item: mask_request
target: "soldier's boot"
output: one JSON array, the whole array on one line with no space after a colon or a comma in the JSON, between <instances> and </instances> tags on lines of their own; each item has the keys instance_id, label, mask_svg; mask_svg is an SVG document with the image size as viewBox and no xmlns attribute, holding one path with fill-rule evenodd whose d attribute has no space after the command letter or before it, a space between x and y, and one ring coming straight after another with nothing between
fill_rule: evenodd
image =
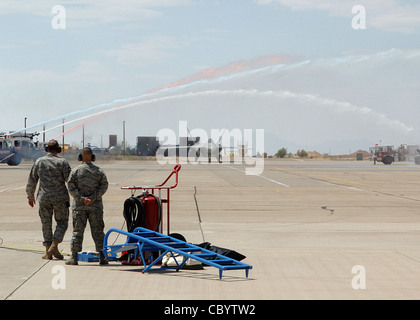
<instances>
[{"instance_id":1,"label":"soldier's boot","mask_svg":"<svg viewBox=\"0 0 420 320\"><path fill-rule=\"evenodd\" d=\"M59 241L55 240L54 240L51 246L48 251L51 255L60 260L62 260L64 258L59 251L58 248Z\"/></svg>"},{"instance_id":2,"label":"soldier's boot","mask_svg":"<svg viewBox=\"0 0 420 320\"><path fill-rule=\"evenodd\" d=\"M43 254L42 259L51 260L52 258L52 254L49 253L50 246L48 244L46 247L46 251L44 255Z\"/></svg>"},{"instance_id":3,"label":"soldier's boot","mask_svg":"<svg viewBox=\"0 0 420 320\"><path fill-rule=\"evenodd\" d=\"M105 256L102 250L99 251L100 259L99 264L102 265L108 265L108 261L105 257Z\"/></svg>"},{"instance_id":4,"label":"soldier's boot","mask_svg":"<svg viewBox=\"0 0 420 320\"><path fill-rule=\"evenodd\" d=\"M76 252L72 252L72 254L70 258L65 261L65 264L68 265L78 265L78 259L77 257L78 253Z\"/></svg>"}]
</instances>

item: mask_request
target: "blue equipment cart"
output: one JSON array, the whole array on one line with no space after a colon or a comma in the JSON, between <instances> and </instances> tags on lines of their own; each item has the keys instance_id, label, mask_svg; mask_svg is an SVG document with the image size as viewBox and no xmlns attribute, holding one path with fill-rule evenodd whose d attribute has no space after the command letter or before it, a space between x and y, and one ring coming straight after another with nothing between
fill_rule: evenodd
<instances>
[{"instance_id":1,"label":"blue equipment cart","mask_svg":"<svg viewBox=\"0 0 420 320\"><path fill-rule=\"evenodd\" d=\"M206 265L214 267L219 269L219 279L222 279L222 272L228 270L241 269L245 270L246 278L252 266L192 244L186 242L145 228L138 227L132 233L113 228L108 231L105 236L103 250L105 256L114 255L120 252L131 250L135 251L134 256L139 255L145 268L141 271L144 273L152 270L173 269L179 271L189 259L194 259ZM127 236L126 242L122 244L112 245L107 244L110 233L118 233ZM154 268L168 252L174 259L177 266L169 267L162 267ZM184 257L182 262L178 264L174 254L175 253ZM148 253L158 251L161 253L158 257L154 258Z\"/></svg>"}]
</instances>

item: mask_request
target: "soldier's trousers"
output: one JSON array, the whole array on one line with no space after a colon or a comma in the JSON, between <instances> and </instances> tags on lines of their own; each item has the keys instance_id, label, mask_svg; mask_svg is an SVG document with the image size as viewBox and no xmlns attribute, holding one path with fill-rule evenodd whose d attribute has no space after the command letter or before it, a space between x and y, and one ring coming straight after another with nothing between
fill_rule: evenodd
<instances>
[{"instance_id":1,"label":"soldier's trousers","mask_svg":"<svg viewBox=\"0 0 420 320\"><path fill-rule=\"evenodd\" d=\"M89 207L88 209L84 208L79 208L73 209L73 233L71 241L71 252L78 252L82 251L82 246L84 234L85 229L88 221L91 229L91 234L95 244L96 250L98 253L103 247L104 236L104 231L103 210L98 208Z\"/></svg>"},{"instance_id":2,"label":"soldier's trousers","mask_svg":"<svg viewBox=\"0 0 420 320\"><path fill-rule=\"evenodd\" d=\"M66 231L68 227L69 215L69 201L58 202L40 201L39 204L39 215L41 220L43 236L44 240L43 245L46 246L50 246L55 239L59 242L62 242ZM52 229L52 219L53 215L56 222L56 227L54 233Z\"/></svg>"}]
</instances>

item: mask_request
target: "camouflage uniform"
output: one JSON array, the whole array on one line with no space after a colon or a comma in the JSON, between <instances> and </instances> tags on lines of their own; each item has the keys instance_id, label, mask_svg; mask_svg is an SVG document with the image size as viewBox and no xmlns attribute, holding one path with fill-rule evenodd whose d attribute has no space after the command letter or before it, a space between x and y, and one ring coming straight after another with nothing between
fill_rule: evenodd
<instances>
[{"instance_id":1,"label":"camouflage uniform","mask_svg":"<svg viewBox=\"0 0 420 320\"><path fill-rule=\"evenodd\" d=\"M73 253L82 251L82 245L84 232L88 219L90 224L91 234L96 246L96 251L100 252L103 247L104 235L103 207L102 196L108 189L108 182L104 171L90 162L84 162L71 171L68 181L68 185L69 191L73 198L72 204L73 214L73 233L71 241L71 250ZM93 200L92 205L85 205L84 201L87 196Z\"/></svg>"},{"instance_id":2,"label":"camouflage uniform","mask_svg":"<svg viewBox=\"0 0 420 320\"><path fill-rule=\"evenodd\" d=\"M34 196L38 180L40 181L37 197L37 201L39 205L39 214L41 221L44 240L43 245L50 246L55 239L61 243L68 227L69 213L69 195L65 183L70 173L71 169L69 163L65 159L50 153L36 160L31 170L26 188L27 196L29 200L35 200ZM54 235L52 229L52 219L53 215L57 224Z\"/></svg>"}]
</instances>

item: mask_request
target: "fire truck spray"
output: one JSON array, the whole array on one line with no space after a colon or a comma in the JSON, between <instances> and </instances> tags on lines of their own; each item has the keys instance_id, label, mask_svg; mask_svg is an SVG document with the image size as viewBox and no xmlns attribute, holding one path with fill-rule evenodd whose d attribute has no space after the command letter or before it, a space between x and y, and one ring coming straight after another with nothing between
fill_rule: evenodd
<instances>
[{"instance_id":1,"label":"fire truck spray","mask_svg":"<svg viewBox=\"0 0 420 320\"><path fill-rule=\"evenodd\" d=\"M372 117L372 119L379 119L382 124L407 134L413 131L413 127L397 120L390 119L385 115L377 112L367 107L358 106L347 102L324 98L310 94L301 94L288 91L262 91L250 89L250 90L239 89L237 90L210 90L191 92L180 94L170 95L156 98L137 101L126 103L111 107L107 109L66 122L64 125L84 120L86 120L56 137L57 138L79 127L83 124L90 122L105 114L129 108L138 107L143 105L154 104L166 101L177 100L198 97L233 96L238 96L254 98L271 98L279 100L293 99L297 99L304 102L309 102L315 105L327 108L334 112L345 113L354 113L366 117ZM45 132L63 126L61 124L44 131Z\"/></svg>"},{"instance_id":2,"label":"fire truck spray","mask_svg":"<svg viewBox=\"0 0 420 320\"><path fill-rule=\"evenodd\" d=\"M13 132L14 134L27 130L32 130L41 126L59 121L60 123L39 133L43 133L67 125L80 122L55 138L57 138L70 132L89 122L93 121L106 114L119 110L157 103L164 101L192 98L193 97L224 96L228 95L233 96L268 97L275 99L297 99L304 102L310 102L317 106L327 107L336 112L349 112L358 114L365 117L370 116L380 121L384 125L408 134L413 131L413 127L397 120L390 119L385 115L365 106L358 106L345 101L339 101L310 94L299 93L283 90L274 91L270 90L265 91L249 89L225 90L196 90L201 85L222 83L234 79L246 79L253 75L275 73L284 70L298 69L313 65L318 66L337 66L348 63L369 60L390 58L400 53L397 49L391 50L370 55L348 56L339 58L321 59L314 61L309 60L295 61L287 56L275 56L259 58L248 62L244 61L236 62L222 68L212 68L182 80L159 87L139 96L120 99L79 110L73 111ZM185 93L175 94L182 90L191 90ZM61 123L62 119L71 119L64 123Z\"/></svg>"}]
</instances>

